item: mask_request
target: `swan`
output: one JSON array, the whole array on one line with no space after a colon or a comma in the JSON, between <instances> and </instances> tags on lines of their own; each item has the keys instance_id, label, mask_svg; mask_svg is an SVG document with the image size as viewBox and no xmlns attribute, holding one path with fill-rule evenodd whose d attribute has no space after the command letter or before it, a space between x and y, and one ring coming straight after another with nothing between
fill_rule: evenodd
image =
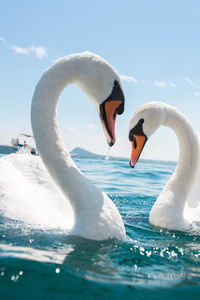
<instances>
[{"instance_id":1,"label":"swan","mask_svg":"<svg viewBox=\"0 0 200 300\"><path fill-rule=\"evenodd\" d=\"M43 74L35 89L32 101L31 112L31 120L33 133L38 151L43 162L51 176L66 197L70 203L74 214L74 225L71 234L76 235L95 240L102 240L110 238L124 239L125 235L124 224L116 206L106 194L101 192L93 185L88 180L78 169L65 147L58 129L56 109L58 98L63 89L69 84L76 83L86 93L93 103L99 113L108 142L111 147L115 141L114 124L117 114L121 114L124 109L124 96L122 91L120 79L113 67L102 58L89 52L85 52L78 54L73 54L63 58L58 61Z\"/></svg>"},{"instance_id":2,"label":"swan","mask_svg":"<svg viewBox=\"0 0 200 300\"><path fill-rule=\"evenodd\" d=\"M150 102L141 106L134 114L129 125L129 139L132 145L132 149L130 162L130 166L133 168L137 162L146 142L155 131L162 125L169 127L175 132L179 142L179 160L176 169L157 199L151 210L149 218L150 223L156 226L172 230L188 231L194 223L200 221L200 212L198 184L199 182L199 172L200 152L198 135L194 131L192 127L188 121L176 108L161 102Z\"/></svg>"},{"instance_id":3,"label":"swan","mask_svg":"<svg viewBox=\"0 0 200 300\"><path fill-rule=\"evenodd\" d=\"M89 182L89 180L82 174L73 161L63 142L58 127L56 109L58 98L63 89L70 84L77 84L88 96L95 106L99 114L108 143L111 147L115 142L115 121L117 114L122 114L124 109L124 95L122 90L120 78L112 66L101 57L89 52L85 52L69 55L59 60L55 63L45 72L36 86L33 96L31 110L31 120L33 133L39 154L51 177L70 203L74 216L74 225L71 231L71 234L94 240L102 240L110 238L125 239L125 233L124 224L117 208L109 197Z\"/></svg>"}]
</instances>

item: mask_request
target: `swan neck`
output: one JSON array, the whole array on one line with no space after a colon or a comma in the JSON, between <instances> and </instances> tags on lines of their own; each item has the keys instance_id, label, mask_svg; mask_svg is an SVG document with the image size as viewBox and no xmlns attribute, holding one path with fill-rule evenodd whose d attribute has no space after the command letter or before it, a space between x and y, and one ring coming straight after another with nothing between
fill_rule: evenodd
<instances>
[{"instance_id":1,"label":"swan neck","mask_svg":"<svg viewBox=\"0 0 200 300\"><path fill-rule=\"evenodd\" d=\"M90 206L90 210L95 209L96 202L100 193L82 174L78 169L72 159L64 144L58 127L57 116L57 104L59 96L63 89L70 84L74 83L78 84L81 80L81 72L82 64L79 57L73 57L69 59L62 59L47 70L38 83L35 90L32 101L31 115L32 127L37 149L44 163L50 174L70 202L75 213L75 217L81 213L87 212ZM94 201L94 196L96 192L96 201Z\"/></svg>"},{"instance_id":2,"label":"swan neck","mask_svg":"<svg viewBox=\"0 0 200 300\"><path fill-rule=\"evenodd\" d=\"M174 173L170 179L165 189L174 193L176 202L180 202L180 206L184 209L184 204L188 195L192 188L196 175L199 164L199 143L198 138L192 127L185 117L181 114L174 108L169 107L167 111L166 117L163 125L170 127L175 133L178 138L179 146L179 158L177 166Z\"/></svg>"}]
</instances>

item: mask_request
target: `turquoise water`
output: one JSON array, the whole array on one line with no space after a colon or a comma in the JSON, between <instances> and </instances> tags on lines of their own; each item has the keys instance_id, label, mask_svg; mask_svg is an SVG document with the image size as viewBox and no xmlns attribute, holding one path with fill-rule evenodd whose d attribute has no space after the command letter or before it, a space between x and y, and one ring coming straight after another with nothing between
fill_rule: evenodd
<instances>
[{"instance_id":1,"label":"turquoise water","mask_svg":"<svg viewBox=\"0 0 200 300\"><path fill-rule=\"evenodd\" d=\"M200 237L196 234L162 230L150 225L148 219L150 209L175 167L175 163L147 162L139 162L135 169L131 169L126 161L75 159L76 163L89 179L103 191L109 194L117 206L123 218L127 234L127 240L121 243L115 240L111 240L99 242L87 240L78 237L66 236L65 232L59 229L47 230L32 227L21 222L0 215L0 291L1 299L121 299L125 296L129 299L188 299L188 297L199 300L200 290Z\"/></svg>"}]
</instances>

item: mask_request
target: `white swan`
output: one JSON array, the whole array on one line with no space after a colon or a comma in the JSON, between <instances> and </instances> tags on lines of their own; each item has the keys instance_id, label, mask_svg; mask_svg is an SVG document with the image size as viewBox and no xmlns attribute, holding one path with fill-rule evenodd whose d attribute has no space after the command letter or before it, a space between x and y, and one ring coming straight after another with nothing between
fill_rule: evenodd
<instances>
[{"instance_id":1,"label":"white swan","mask_svg":"<svg viewBox=\"0 0 200 300\"><path fill-rule=\"evenodd\" d=\"M58 128L56 108L59 95L67 85L74 83L81 87L95 105L100 116L109 145L113 145L115 141L115 136L114 125L117 114L121 114L124 109L124 96L121 87L120 79L113 67L102 58L90 52L83 53L70 55L63 58L54 63L44 74L36 86L32 101L31 117L33 133L38 151L42 160L53 180L51 180L41 163L37 163L40 158L34 158L35 165L31 164L31 167L27 167L29 160L28 156L24 156L25 162L25 171L21 170L22 164L20 160L20 169L17 165L16 155L12 156L3 157L4 167L6 162L13 160L12 169L14 164L22 176L28 171L28 177L31 177L31 186L43 186L43 192L46 186L48 190L48 196L53 199L57 192L61 202L64 194L66 206L69 200L74 216L74 224L70 234L81 236L88 239L101 240L110 238L125 239L125 231L124 224L118 210L110 198L104 193L100 192L98 188L91 184L75 165L64 145ZM0 187L6 183L0 181ZM28 181L23 179L23 186ZM3 191L8 193L8 189ZM56 183L55 187L53 181ZM62 206L64 210L63 201Z\"/></svg>"},{"instance_id":2,"label":"white swan","mask_svg":"<svg viewBox=\"0 0 200 300\"><path fill-rule=\"evenodd\" d=\"M129 138L132 144L132 152L129 166L134 167L148 138L157 130L160 125L168 126L174 131L178 138L179 142L179 162L173 174L151 209L149 220L151 224L173 230L189 230L192 222L200 222L200 201L199 194L194 184L199 185L198 171L199 171L200 152L198 136L197 136L187 119L175 108L164 103L158 102L151 102L144 105L137 110L130 122L129 129Z\"/></svg>"}]
</instances>

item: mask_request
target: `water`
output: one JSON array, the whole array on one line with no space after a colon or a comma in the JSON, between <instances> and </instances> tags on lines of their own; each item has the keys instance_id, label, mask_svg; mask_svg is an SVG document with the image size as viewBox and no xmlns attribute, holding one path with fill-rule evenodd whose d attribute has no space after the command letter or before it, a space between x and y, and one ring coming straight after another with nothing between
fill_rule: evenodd
<instances>
[{"instance_id":1,"label":"water","mask_svg":"<svg viewBox=\"0 0 200 300\"><path fill-rule=\"evenodd\" d=\"M175 164L171 163L151 162L139 162L135 169L131 169L126 161L75 159L76 163L89 179L102 190L108 193L117 206L123 218L125 224L127 235L126 241L120 242L113 240L97 242L77 237L68 237L63 229L45 229L41 227L35 227L13 219L0 215L0 291L1 299L115 299L121 299L125 296L130 299L188 299L189 295L192 299L199 299L200 289L200 237L196 234L163 230L154 227L149 224L148 218L151 207L175 168Z\"/></svg>"}]
</instances>

